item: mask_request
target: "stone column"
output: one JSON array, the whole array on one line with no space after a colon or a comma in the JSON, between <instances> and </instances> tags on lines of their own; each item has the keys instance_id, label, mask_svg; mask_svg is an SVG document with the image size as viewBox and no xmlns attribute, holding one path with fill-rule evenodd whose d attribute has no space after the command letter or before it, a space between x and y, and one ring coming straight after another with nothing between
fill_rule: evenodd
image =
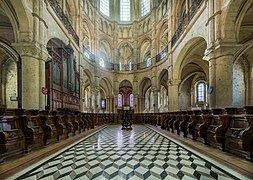
<instances>
[{"instance_id":1,"label":"stone column","mask_svg":"<svg viewBox=\"0 0 253 180\"><path fill-rule=\"evenodd\" d=\"M139 95L138 98L138 112L140 112L138 113L143 112L145 105L145 98L143 96Z\"/></svg>"},{"instance_id":2,"label":"stone column","mask_svg":"<svg viewBox=\"0 0 253 180\"><path fill-rule=\"evenodd\" d=\"M106 99L106 111L109 112L110 112L110 96L107 96Z\"/></svg>"},{"instance_id":3,"label":"stone column","mask_svg":"<svg viewBox=\"0 0 253 180\"><path fill-rule=\"evenodd\" d=\"M221 38L221 26L222 28L221 21L221 1L216 1L214 2L215 18L215 43L218 44L220 42Z\"/></svg>"},{"instance_id":4,"label":"stone column","mask_svg":"<svg viewBox=\"0 0 253 180\"><path fill-rule=\"evenodd\" d=\"M230 106L232 106L233 92L233 59L234 59L233 55L231 51L233 47L227 49L227 48L222 47L209 55L209 90L210 96L209 94L210 107L217 107L222 108Z\"/></svg>"},{"instance_id":5,"label":"stone column","mask_svg":"<svg viewBox=\"0 0 253 180\"><path fill-rule=\"evenodd\" d=\"M22 65L22 108L27 109L44 109L45 107L45 96L46 95L42 94L42 87L45 87L45 60L48 57L46 51L37 47L36 44L30 43L24 43L20 44L16 43L11 44L19 53L21 57Z\"/></svg>"},{"instance_id":6,"label":"stone column","mask_svg":"<svg viewBox=\"0 0 253 180\"><path fill-rule=\"evenodd\" d=\"M154 113L158 113L158 90L154 88L153 90L152 88L153 96L153 104L152 104L154 111Z\"/></svg>"},{"instance_id":7,"label":"stone column","mask_svg":"<svg viewBox=\"0 0 253 180\"><path fill-rule=\"evenodd\" d=\"M182 80L171 79L170 81L169 79L168 88L168 107L169 111L177 111L178 109L178 99L179 95L178 88L179 84L181 81Z\"/></svg>"},{"instance_id":8,"label":"stone column","mask_svg":"<svg viewBox=\"0 0 253 180\"><path fill-rule=\"evenodd\" d=\"M213 18L214 14L214 3L213 1L215 0L209 0L208 3L208 14L209 18L208 23L209 31L208 42L208 46L210 46L209 49L212 45L213 46L215 38L215 27L214 16Z\"/></svg>"},{"instance_id":9,"label":"stone column","mask_svg":"<svg viewBox=\"0 0 253 180\"><path fill-rule=\"evenodd\" d=\"M249 97L247 101L248 102L247 105L252 105L253 103L253 77L251 77L249 82L249 86L248 95L249 93L248 97Z\"/></svg>"},{"instance_id":10,"label":"stone column","mask_svg":"<svg viewBox=\"0 0 253 180\"><path fill-rule=\"evenodd\" d=\"M118 94L114 93L114 113L118 113L117 112L118 98Z\"/></svg>"},{"instance_id":11,"label":"stone column","mask_svg":"<svg viewBox=\"0 0 253 180\"><path fill-rule=\"evenodd\" d=\"M93 92L94 97L93 101L94 99L94 104L93 102L94 105L93 110L94 108L94 113L97 113L99 105L98 102L99 104L98 99L98 95L100 94L98 94L99 92L96 87Z\"/></svg>"},{"instance_id":12,"label":"stone column","mask_svg":"<svg viewBox=\"0 0 253 180\"><path fill-rule=\"evenodd\" d=\"M114 97L112 96L110 96L110 113L113 113L114 111L113 107L114 105Z\"/></svg>"},{"instance_id":13,"label":"stone column","mask_svg":"<svg viewBox=\"0 0 253 180\"><path fill-rule=\"evenodd\" d=\"M84 112L85 103L84 88L84 80L82 79L80 79L80 112Z\"/></svg>"}]
</instances>

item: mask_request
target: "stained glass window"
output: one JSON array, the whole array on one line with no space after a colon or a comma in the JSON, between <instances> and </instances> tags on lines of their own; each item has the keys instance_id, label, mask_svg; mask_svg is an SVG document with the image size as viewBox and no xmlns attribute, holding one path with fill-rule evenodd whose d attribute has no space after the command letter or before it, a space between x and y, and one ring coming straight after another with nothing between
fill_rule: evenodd
<instances>
[{"instance_id":1,"label":"stained glass window","mask_svg":"<svg viewBox=\"0 0 253 180\"><path fill-rule=\"evenodd\" d=\"M122 106L123 102L122 104L123 99L121 94L118 94L118 107L122 107Z\"/></svg>"},{"instance_id":2,"label":"stained glass window","mask_svg":"<svg viewBox=\"0 0 253 180\"><path fill-rule=\"evenodd\" d=\"M129 97L130 99L130 106L133 107L134 105L134 95L132 94L131 93Z\"/></svg>"}]
</instances>

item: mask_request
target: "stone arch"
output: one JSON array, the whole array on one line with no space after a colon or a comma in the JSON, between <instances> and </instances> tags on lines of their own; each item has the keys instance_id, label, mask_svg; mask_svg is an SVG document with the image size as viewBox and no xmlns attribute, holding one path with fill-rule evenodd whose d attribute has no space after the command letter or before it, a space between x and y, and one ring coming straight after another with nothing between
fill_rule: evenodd
<instances>
[{"instance_id":1,"label":"stone arch","mask_svg":"<svg viewBox=\"0 0 253 180\"><path fill-rule=\"evenodd\" d=\"M163 69L160 73L158 77L158 89L162 88L161 87L161 85L165 86L167 90L168 88L168 70L167 69Z\"/></svg>"},{"instance_id":2,"label":"stone arch","mask_svg":"<svg viewBox=\"0 0 253 180\"><path fill-rule=\"evenodd\" d=\"M145 77L140 81L139 88L139 98L140 96L139 105L139 112L149 112L152 107L151 104L152 104L151 100L152 102L153 97L151 93L152 91L151 92L152 83L151 79L147 77Z\"/></svg>"},{"instance_id":3,"label":"stone arch","mask_svg":"<svg viewBox=\"0 0 253 180\"><path fill-rule=\"evenodd\" d=\"M83 45L85 45L85 49L86 48L90 49L88 50L92 52L93 48L92 37L94 37L93 32L92 32L90 27L92 27L88 21L84 20L83 23L82 30L83 28ZM87 47L88 46L90 47Z\"/></svg>"},{"instance_id":4,"label":"stone arch","mask_svg":"<svg viewBox=\"0 0 253 180\"><path fill-rule=\"evenodd\" d=\"M240 33L241 35L241 27L243 24L243 20L246 19L246 23L245 24L246 26L252 23L252 14L253 2L251 1L246 1L245 3L241 4L240 10L236 17L235 27L236 39L239 42L241 42ZM248 21L250 20L251 22ZM243 28L245 28L244 26Z\"/></svg>"},{"instance_id":5,"label":"stone arch","mask_svg":"<svg viewBox=\"0 0 253 180\"><path fill-rule=\"evenodd\" d=\"M164 50L168 45L168 22L166 19L162 25L158 34L159 40L156 42L158 43L157 46L158 47L157 51L160 52Z\"/></svg>"},{"instance_id":6,"label":"stone arch","mask_svg":"<svg viewBox=\"0 0 253 180\"><path fill-rule=\"evenodd\" d=\"M193 55L188 53L193 52L198 49L196 48L199 44L200 47L204 47L205 45L204 51L206 48L207 44L204 38L200 37L196 37L191 39L190 39L181 50L173 66L173 78L176 79L180 79L180 75L182 71L183 66L182 66L185 61L185 59L191 55L191 56ZM204 56L204 52L203 51L203 55L202 58ZM200 57L199 57L199 58L203 59Z\"/></svg>"},{"instance_id":7,"label":"stone arch","mask_svg":"<svg viewBox=\"0 0 253 180\"><path fill-rule=\"evenodd\" d=\"M183 78L179 85L179 98L178 96L179 104L179 109L182 110L188 110L189 107L194 107L197 105L202 108L206 106L206 102L199 104L200 103L196 103L196 86L195 88L196 83L202 81L206 83L207 83L206 74L202 71L195 71L197 72L192 72ZM207 94L206 92L206 96L207 98Z\"/></svg>"},{"instance_id":8,"label":"stone arch","mask_svg":"<svg viewBox=\"0 0 253 180\"><path fill-rule=\"evenodd\" d=\"M22 107L22 95L21 97L22 91L22 86L20 85L22 82L22 78L19 66L20 68L21 63L19 54L10 46L4 42L0 41L0 93L0 107L5 106L3 107L11 108L15 108Z\"/></svg>"},{"instance_id":9,"label":"stone arch","mask_svg":"<svg viewBox=\"0 0 253 180\"><path fill-rule=\"evenodd\" d=\"M110 42L111 41L106 40L108 39L102 38L99 41L99 54L98 56L104 60L110 62L112 61L112 54L113 56L112 50L112 46Z\"/></svg>"},{"instance_id":10,"label":"stone arch","mask_svg":"<svg viewBox=\"0 0 253 180\"><path fill-rule=\"evenodd\" d=\"M179 0L177 1L176 2L174 6L173 5L174 9L172 11L173 14L175 14L174 25L175 26L171 29L175 29L173 30L175 31L177 27L179 22L178 21L183 18L182 10L184 5L186 4L186 1L184 0ZM185 8L183 13L186 13L186 8Z\"/></svg>"},{"instance_id":11,"label":"stone arch","mask_svg":"<svg viewBox=\"0 0 253 180\"><path fill-rule=\"evenodd\" d=\"M133 94L133 86L131 82L129 80L125 79L121 81L119 85L119 94L121 94L123 98L123 106L125 105L129 106L130 104L130 94Z\"/></svg>"},{"instance_id":12,"label":"stone arch","mask_svg":"<svg viewBox=\"0 0 253 180\"><path fill-rule=\"evenodd\" d=\"M139 61L138 63L146 61L148 58L151 58L151 49L152 43L150 39L144 39L140 45L139 51L140 49L139 56Z\"/></svg>"},{"instance_id":13,"label":"stone arch","mask_svg":"<svg viewBox=\"0 0 253 180\"><path fill-rule=\"evenodd\" d=\"M77 22L76 21L76 16L80 15L79 14L78 1L72 0L67 1L65 2L66 10L70 12L65 12L65 14L68 13L67 16L71 16L69 17L71 22L72 22L73 27L75 28ZM69 10L68 8L69 6Z\"/></svg>"},{"instance_id":14,"label":"stone arch","mask_svg":"<svg viewBox=\"0 0 253 180\"><path fill-rule=\"evenodd\" d=\"M150 78L146 77L145 77L140 81L139 85L139 89L138 87L139 91L139 95L144 95L148 88L150 88L152 86L152 82Z\"/></svg>"},{"instance_id":15,"label":"stone arch","mask_svg":"<svg viewBox=\"0 0 253 180\"><path fill-rule=\"evenodd\" d=\"M27 11L24 6L23 1L15 1L15 3L11 3L11 2L7 0L3 0L2 2L1 0L1 6L8 17L12 25L14 33L15 38L15 42L24 41L28 41L32 38L30 32L31 32L30 28L32 27L31 24L32 21L27 20L32 18L33 17L28 17Z\"/></svg>"},{"instance_id":16,"label":"stone arch","mask_svg":"<svg viewBox=\"0 0 253 180\"><path fill-rule=\"evenodd\" d=\"M83 71L82 71L84 76L86 77L85 80L86 78L86 83L85 84L93 85L92 84L93 81L94 83L94 79L92 74L89 69L83 69Z\"/></svg>"},{"instance_id":17,"label":"stone arch","mask_svg":"<svg viewBox=\"0 0 253 180\"><path fill-rule=\"evenodd\" d=\"M243 0L231 0L228 5L227 9L225 13L224 21L224 25L221 32L222 32L222 38L231 41L236 41L236 35L235 26L234 22L236 22L236 19L239 11L243 2L246 2Z\"/></svg>"},{"instance_id":18,"label":"stone arch","mask_svg":"<svg viewBox=\"0 0 253 180\"><path fill-rule=\"evenodd\" d=\"M247 86L249 86L249 79L250 71L251 67L247 59L242 56L240 58L236 60L233 64L233 106L236 107L241 107L247 104Z\"/></svg>"},{"instance_id":19,"label":"stone arch","mask_svg":"<svg viewBox=\"0 0 253 180\"><path fill-rule=\"evenodd\" d=\"M92 83L93 81L93 77L89 69L83 69L82 71L81 78L82 82L81 87L81 91L82 107L82 111L85 112L92 112L92 95L91 91L93 87Z\"/></svg>"},{"instance_id":20,"label":"stone arch","mask_svg":"<svg viewBox=\"0 0 253 180\"><path fill-rule=\"evenodd\" d=\"M112 85L110 81L107 77L102 77L104 78L101 78L99 85L100 83L100 87L102 87L104 89L106 96L111 96L112 94Z\"/></svg>"}]
</instances>

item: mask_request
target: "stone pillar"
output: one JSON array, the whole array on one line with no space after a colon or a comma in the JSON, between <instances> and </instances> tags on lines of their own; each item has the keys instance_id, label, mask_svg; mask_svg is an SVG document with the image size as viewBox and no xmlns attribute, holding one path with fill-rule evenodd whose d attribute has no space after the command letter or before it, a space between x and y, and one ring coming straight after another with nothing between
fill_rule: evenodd
<instances>
[{"instance_id":1,"label":"stone pillar","mask_svg":"<svg viewBox=\"0 0 253 180\"><path fill-rule=\"evenodd\" d=\"M232 106L233 92L233 62L234 58L230 48L227 48L230 50L223 50L226 49L221 47L221 48L212 53L212 55L209 59L209 91L210 95L209 97L210 103L210 107L215 107L222 108Z\"/></svg>"},{"instance_id":2,"label":"stone pillar","mask_svg":"<svg viewBox=\"0 0 253 180\"><path fill-rule=\"evenodd\" d=\"M249 96L248 103L246 104L251 105L253 104L253 77L251 77L250 80L249 89L249 93L248 91Z\"/></svg>"},{"instance_id":3,"label":"stone pillar","mask_svg":"<svg viewBox=\"0 0 253 180\"><path fill-rule=\"evenodd\" d=\"M158 113L158 90L156 89L152 89L153 95L153 104L152 104L154 111L154 113Z\"/></svg>"},{"instance_id":4,"label":"stone pillar","mask_svg":"<svg viewBox=\"0 0 253 180\"><path fill-rule=\"evenodd\" d=\"M118 113L117 112L118 98L118 94L115 93L114 96L114 113Z\"/></svg>"},{"instance_id":5,"label":"stone pillar","mask_svg":"<svg viewBox=\"0 0 253 180\"><path fill-rule=\"evenodd\" d=\"M93 105L94 104L93 110L94 108L94 113L97 113L98 111L99 104L97 103L99 103L98 100L98 95L99 91L98 93L97 88L95 88L93 92L94 97L93 101L94 101Z\"/></svg>"},{"instance_id":6,"label":"stone pillar","mask_svg":"<svg viewBox=\"0 0 253 180\"><path fill-rule=\"evenodd\" d=\"M48 57L46 51L39 49L35 44L29 43L24 43L20 44L16 43L12 43L13 47L18 51L21 57L22 65L22 108L27 109L45 109L45 96L46 95L42 94L42 87L45 87L45 60Z\"/></svg>"},{"instance_id":7,"label":"stone pillar","mask_svg":"<svg viewBox=\"0 0 253 180\"><path fill-rule=\"evenodd\" d=\"M221 1L216 1L214 2L215 18L215 43L218 44L219 44L219 43L221 39L221 26L222 28L221 21Z\"/></svg>"},{"instance_id":8,"label":"stone pillar","mask_svg":"<svg viewBox=\"0 0 253 180\"><path fill-rule=\"evenodd\" d=\"M143 96L139 95L138 98L138 111L139 113L143 112L143 111L145 107L145 98Z\"/></svg>"},{"instance_id":9,"label":"stone pillar","mask_svg":"<svg viewBox=\"0 0 253 180\"><path fill-rule=\"evenodd\" d=\"M114 107L113 109L114 103L114 97L112 96L110 96L110 113L113 113L114 111Z\"/></svg>"},{"instance_id":10,"label":"stone pillar","mask_svg":"<svg viewBox=\"0 0 253 180\"><path fill-rule=\"evenodd\" d=\"M40 91L42 90L42 87L45 87L45 80L46 82L45 75L45 61L42 59L40 59L39 62L39 85ZM46 95L41 92L39 93L40 97L39 98L39 108L40 110L44 110L47 102L47 96L49 95Z\"/></svg>"},{"instance_id":11,"label":"stone pillar","mask_svg":"<svg viewBox=\"0 0 253 180\"><path fill-rule=\"evenodd\" d=\"M82 79L80 79L80 112L84 112L85 103L84 88L84 80Z\"/></svg>"},{"instance_id":12,"label":"stone pillar","mask_svg":"<svg viewBox=\"0 0 253 180\"><path fill-rule=\"evenodd\" d=\"M214 3L213 1L215 0L209 0L208 3L208 13L209 19L208 23L209 35L208 43L210 47L209 48L212 46L213 46L215 37L215 27L214 16L213 18L214 14Z\"/></svg>"},{"instance_id":13,"label":"stone pillar","mask_svg":"<svg viewBox=\"0 0 253 180\"><path fill-rule=\"evenodd\" d=\"M106 112L110 112L110 96L107 96L106 99Z\"/></svg>"},{"instance_id":14,"label":"stone pillar","mask_svg":"<svg viewBox=\"0 0 253 180\"><path fill-rule=\"evenodd\" d=\"M181 83L181 80L171 79L170 81L169 79L168 88L168 108L170 112L173 111L177 111L178 109L178 100L179 94L178 90L179 86L178 88L180 81Z\"/></svg>"}]
</instances>

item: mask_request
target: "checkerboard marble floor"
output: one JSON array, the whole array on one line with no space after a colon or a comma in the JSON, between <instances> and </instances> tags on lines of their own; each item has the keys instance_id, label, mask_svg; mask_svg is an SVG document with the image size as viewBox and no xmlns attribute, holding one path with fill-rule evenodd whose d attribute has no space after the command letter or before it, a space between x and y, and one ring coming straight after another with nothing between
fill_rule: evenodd
<instances>
[{"instance_id":1,"label":"checkerboard marble floor","mask_svg":"<svg viewBox=\"0 0 253 180\"><path fill-rule=\"evenodd\" d=\"M132 130L121 130L121 126L110 126L76 143L41 162L11 177L15 179L79 179L83 180L88 179L148 179L152 180L159 179L201 179L205 180L210 179L245 179L227 168L221 167L214 163L209 161L189 150L149 128L141 125L135 125Z\"/></svg>"}]
</instances>

